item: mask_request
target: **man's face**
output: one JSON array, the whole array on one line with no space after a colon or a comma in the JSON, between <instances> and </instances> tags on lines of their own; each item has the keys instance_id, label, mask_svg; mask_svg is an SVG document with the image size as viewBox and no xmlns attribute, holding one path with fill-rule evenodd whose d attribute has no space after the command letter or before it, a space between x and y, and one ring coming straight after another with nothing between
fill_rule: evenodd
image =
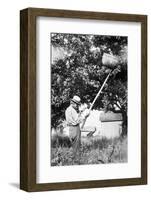
<instances>
[{"instance_id":1,"label":"man's face","mask_svg":"<svg viewBox=\"0 0 151 200\"><path fill-rule=\"evenodd\" d=\"M78 104L74 103L72 103L73 109L74 107L77 111L78 107Z\"/></svg>"}]
</instances>

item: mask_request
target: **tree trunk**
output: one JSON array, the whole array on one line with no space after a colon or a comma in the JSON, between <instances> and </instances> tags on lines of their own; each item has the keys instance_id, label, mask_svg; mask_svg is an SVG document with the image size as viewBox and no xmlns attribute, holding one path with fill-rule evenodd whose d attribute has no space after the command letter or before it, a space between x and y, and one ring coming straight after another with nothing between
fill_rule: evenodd
<instances>
[{"instance_id":1,"label":"tree trunk","mask_svg":"<svg viewBox=\"0 0 151 200\"><path fill-rule=\"evenodd\" d=\"M127 134L127 112L126 111L122 111L122 116L123 120L122 127L122 136L126 136Z\"/></svg>"}]
</instances>

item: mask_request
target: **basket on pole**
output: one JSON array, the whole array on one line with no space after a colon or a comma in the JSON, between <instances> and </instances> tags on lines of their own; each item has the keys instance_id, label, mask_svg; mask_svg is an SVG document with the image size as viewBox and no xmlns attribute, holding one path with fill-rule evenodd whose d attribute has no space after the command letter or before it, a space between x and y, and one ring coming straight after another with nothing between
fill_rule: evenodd
<instances>
[{"instance_id":1,"label":"basket on pole","mask_svg":"<svg viewBox=\"0 0 151 200\"><path fill-rule=\"evenodd\" d=\"M102 57L102 64L105 66L110 67L108 68L113 68L119 64L119 58L117 56L105 53L104 53Z\"/></svg>"}]
</instances>

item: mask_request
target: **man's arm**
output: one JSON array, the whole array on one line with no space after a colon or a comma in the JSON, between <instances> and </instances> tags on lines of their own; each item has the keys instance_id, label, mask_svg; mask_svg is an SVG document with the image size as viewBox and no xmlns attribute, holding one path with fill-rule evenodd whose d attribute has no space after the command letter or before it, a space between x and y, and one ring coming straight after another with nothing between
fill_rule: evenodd
<instances>
[{"instance_id":1,"label":"man's arm","mask_svg":"<svg viewBox=\"0 0 151 200\"><path fill-rule=\"evenodd\" d=\"M81 113L76 113L78 112L74 109L72 109L72 115L71 113L72 119L72 121L73 125L77 125L81 123L84 119Z\"/></svg>"},{"instance_id":2,"label":"man's arm","mask_svg":"<svg viewBox=\"0 0 151 200\"><path fill-rule=\"evenodd\" d=\"M83 121L87 116L88 118L89 113L87 112L86 112L82 113L84 112L78 113L77 112L74 108L70 108L68 109L67 109L65 114L66 116L66 120L68 125L73 125L74 126L80 124L82 121L83 123Z\"/></svg>"}]
</instances>

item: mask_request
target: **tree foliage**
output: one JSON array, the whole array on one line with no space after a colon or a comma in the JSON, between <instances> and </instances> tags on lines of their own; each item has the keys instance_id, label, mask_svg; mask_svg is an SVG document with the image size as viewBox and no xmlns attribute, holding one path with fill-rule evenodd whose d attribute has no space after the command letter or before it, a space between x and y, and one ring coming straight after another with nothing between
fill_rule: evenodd
<instances>
[{"instance_id":1,"label":"tree foliage","mask_svg":"<svg viewBox=\"0 0 151 200\"><path fill-rule=\"evenodd\" d=\"M53 33L51 36L51 44L53 49L59 49L63 49L64 57L59 57L52 62L51 67L51 101L52 127L57 127L61 122L64 118L64 114L65 110L69 104L71 98L75 95L80 95L82 102L88 103L92 102L104 81L106 77L110 70L108 66L104 66L102 63L102 56L106 53L117 56L120 61L120 65L121 71L116 74L111 76L105 86L103 92L97 100L93 108L98 109L103 109L106 111L120 112L123 114L124 122L125 126L127 126L127 37L115 36L82 35L78 34L69 34Z\"/></svg>"}]
</instances>

